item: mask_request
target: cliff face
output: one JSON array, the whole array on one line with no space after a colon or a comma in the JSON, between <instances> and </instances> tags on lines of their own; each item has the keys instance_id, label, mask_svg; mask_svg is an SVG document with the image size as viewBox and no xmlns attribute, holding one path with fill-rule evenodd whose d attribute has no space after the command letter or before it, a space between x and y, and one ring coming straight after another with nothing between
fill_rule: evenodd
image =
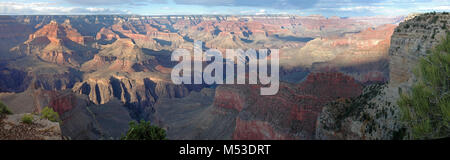
<instances>
[{"instance_id":1,"label":"cliff face","mask_svg":"<svg viewBox=\"0 0 450 160\"><path fill-rule=\"evenodd\" d=\"M189 92L187 88L180 85L174 85L169 82L157 81L153 81L149 78L135 79L136 78L118 77L113 76L108 79L88 79L82 82L77 84L73 89L73 91L82 94L86 94L93 103L98 104L104 104L110 101L111 99L116 98L120 100L125 103L144 103L153 104L159 97L176 98L183 97Z\"/></svg>"},{"instance_id":2,"label":"cliff face","mask_svg":"<svg viewBox=\"0 0 450 160\"><path fill-rule=\"evenodd\" d=\"M428 54L428 50L432 49L436 45L441 41L448 31L447 26L450 26L450 15L442 13L427 13L408 18L409 19L399 24L392 36L389 51L389 74L390 78L387 85L381 88L377 96L368 96L365 98L360 97L360 99L369 103L365 104L359 104L359 108L349 109L349 105L341 106L342 102L338 102L335 106L331 105L324 108L319 119L319 126L317 130L317 139L389 139L404 138L398 135L402 132L402 125L400 121L399 109L397 105L397 101L399 97L399 92L409 92L413 84L416 80L413 73L420 59ZM342 117L342 112L349 112L350 114ZM339 129L329 126L342 126ZM360 112L366 118L361 118Z\"/></svg>"},{"instance_id":3,"label":"cliff face","mask_svg":"<svg viewBox=\"0 0 450 160\"><path fill-rule=\"evenodd\" d=\"M413 72L419 61L419 59L427 55L427 51L431 49L441 41L448 31L448 27L450 27L450 15L448 14L437 13L437 14L428 13L428 14L419 15L407 21L400 23L400 24L395 31L392 37L391 46L389 50L390 64L390 88L397 89L396 94L399 87L405 91L408 91L415 79Z\"/></svg>"},{"instance_id":4,"label":"cliff face","mask_svg":"<svg viewBox=\"0 0 450 160\"><path fill-rule=\"evenodd\" d=\"M227 107L220 105L225 102L233 104L230 106L239 106L239 101L233 101L233 99L228 99L229 95L234 95L232 94L224 95L219 92L233 91L234 94L239 93L237 97L242 97L241 105L243 107L239 110L235 110L239 113L236 119L236 126L233 135L233 139L314 139L317 119L324 105L339 98L348 98L356 96L361 93L361 85L352 78L341 73L335 73L331 72L327 73L312 73L301 83L292 86L287 84L280 86L280 90L278 94L273 96L260 97L257 92L259 87L252 87L248 89L250 93L235 92L234 90L241 90L240 87L232 89L226 86L216 91L215 107Z\"/></svg>"}]
</instances>

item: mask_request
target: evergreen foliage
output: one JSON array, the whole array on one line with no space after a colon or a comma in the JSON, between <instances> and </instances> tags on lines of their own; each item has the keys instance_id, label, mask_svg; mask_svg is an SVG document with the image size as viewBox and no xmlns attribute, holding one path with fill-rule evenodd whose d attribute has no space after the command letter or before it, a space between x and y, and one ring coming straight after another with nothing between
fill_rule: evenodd
<instances>
[{"instance_id":1,"label":"evergreen foliage","mask_svg":"<svg viewBox=\"0 0 450 160\"><path fill-rule=\"evenodd\" d=\"M126 135L121 138L123 140L166 140L166 134L165 130L156 126L151 125L150 122L147 122L143 120L142 120L138 123L134 121L133 121L129 123L129 129L126 134Z\"/></svg>"},{"instance_id":2,"label":"evergreen foliage","mask_svg":"<svg viewBox=\"0 0 450 160\"><path fill-rule=\"evenodd\" d=\"M427 57L421 59L417 68L414 73L418 80L413 86L411 93L401 93L401 97L398 103L402 113L402 119L410 130L409 133L410 138L417 139L431 139L449 137L450 133L449 127L450 123L450 65L450 32L441 44L437 45L430 53Z\"/></svg>"}]
</instances>

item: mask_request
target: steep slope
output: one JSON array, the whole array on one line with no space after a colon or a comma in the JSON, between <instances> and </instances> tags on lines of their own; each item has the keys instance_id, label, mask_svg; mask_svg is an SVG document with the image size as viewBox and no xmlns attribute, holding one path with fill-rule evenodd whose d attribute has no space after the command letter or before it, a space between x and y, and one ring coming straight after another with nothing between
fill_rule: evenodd
<instances>
[{"instance_id":1,"label":"steep slope","mask_svg":"<svg viewBox=\"0 0 450 160\"><path fill-rule=\"evenodd\" d=\"M72 90L77 93L87 95L92 102L96 104L105 104L116 97L123 103L128 105L134 112L135 116L147 115L152 112L151 107L159 97L182 97L188 93L188 89L180 85L171 84L170 77L167 73L159 72L160 65L156 58L146 53L130 39L120 38L113 43L104 47L93 59L83 64L82 69L87 74L84 74L83 81L76 84Z\"/></svg>"},{"instance_id":2,"label":"steep slope","mask_svg":"<svg viewBox=\"0 0 450 160\"><path fill-rule=\"evenodd\" d=\"M321 114L319 127L317 134L319 139L347 139L350 137L353 139L403 139L405 134L405 130L400 122L400 117L399 108L397 102L402 92L410 92L413 84L416 80L413 73L420 59L428 54L427 51L443 40L443 36L448 32L447 26L450 25L450 15L447 13L425 13L427 14L415 15L401 23L395 30L391 39L391 45L389 49L389 71L390 79L387 85L381 88L378 94L363 98L368 104L364 105L360 105L360 107L349 112L350 114L346 116L341 116L336 119L332 118L342 114L339 109L333 109L337 106L327 106ZM338 131L336 128L328 128L323 126L330 126L330 124L334 126L346 126ZM373 124L369 129L364 129L369 121ZM366 117L363 119L356 115L362 115Z\"/></svg>"},{"instance_id":3,"label":"steep slope","mask_svg":"<svg viewBox=\"0 0 450 160\"><path fill-rule=\"evenodd\" d=\"M361 93L361 85L351 78L340 73L313 73L303 82L297 85L284 83L281 83L279 93L273 96L259 96L260 85L221 85L216 89L214 94L209 90L205 89L198 93L192 93L187 97L180 99L171 101L163 99L155 104L156 113L154 119L162 126L167 129L169 138L178 139L313 139L315 134L316 125L316 121L323 105L338 98L346 98L356 96Z\"/></svg>"},{"instance_id":4,"label":"steep slope","mask_svg":"<svg viewBox=\"0 0 450 160\"><path fill-rule=\"evenodd\" d=\"M400 88L405 91L409 90L415 80L413 73L414 68L418 63L419 58L423 57L429 53L426 52L442 41L447 32L450 25L450 15L441 13L426 13L428 14L419 15L411 19L400 24L392 36L391 45L389 50L390 62L390 88Z\"/></svg>"},{"instance_id":5,"label":"steep slope","mask_svg":"<svg viewBox=\"0 0 450 160\"><path fill-rule=\"evenodd\" d=\"M78 33L76 29L72 28L69 23L59 24L55 21L51 21L50 23L44 26L33 34L29 35L29 39L23 44L16 47L11 50L20 55L24 54L27 55L35 55L40 59L44 61L61 65L78 66L92 56L90 51L85 48L85 44L84 37Z\"/></svg>"}]
</instances>

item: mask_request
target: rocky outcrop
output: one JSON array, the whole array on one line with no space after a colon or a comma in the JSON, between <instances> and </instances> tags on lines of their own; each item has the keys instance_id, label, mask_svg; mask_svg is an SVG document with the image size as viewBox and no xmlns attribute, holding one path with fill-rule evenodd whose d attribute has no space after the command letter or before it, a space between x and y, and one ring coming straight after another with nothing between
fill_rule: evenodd
<instances>
[{"instance_id":1,"label":"rocky outcrop","mask_svg":"<svg viewBox=\"0 0 450 160\"><path fill-rule=\"evenodd\" d=\"M103 49L90 60L83 64L81 70L91 72L95 72L95 71L104 73L110 71L126 72L130 73L136 71L135 68L141 68L141 70L149 70L153 67L157 65L154 57L146 54L144 52L133 40L124 38L120 39L109 45L104 46Z\"/></svg>"},{"instance_id":2,"label":"rocky outcrop","mask_svg":"<svg viewBox=\"0 0 450 160\"><path fill-rule=\"evenodd\" d=\"M206 94L207 89L202 90L201 93L193 92L185 98L168 101L164 99L155 104L155 114L153 118L159 125L167 129L169 138L180 139L245 139L249 140L260 139L314 139L317 119L320 112L325 104L341 97L345 98L357 96L361 93L361 85L352 78L340 73L312 73L305 81L297 85L284 83L281 83L279 93L273 96L260 96L260 85L221 85L217 87L213 96Z\"/></svg>"},{"instance_id":3,"label":"rocky outcrop","mask_svg":"<svg viewBox=\"0 0 450 160\"><path fill-rule=\"evenodd\" d=\"M416 80L413 73L421 58L428 55L428 51L441 41L448 31L447 27L450 17L447 13L427 13L409 17L396 28L392 36L389 51L389 74L390 78L387 85L374 94L364 94L350 104L359 104L359 108L351 108L352 105L342 105L344 100L333 104L337 106L329 106L324 109L319 120L320 124L317 133L319 139L404 139L405 130L400 120L400 113L397 103L400 92L409 92L413 84ZM340 130L329 126L341 126ZM343 116L342 113L351 113ZM365 104L358 103L365 102Z\"/></svg>"},{"instance_id":4,"label":"rocky outcrop","mask_svg":"<svg viewBox=\"0 0 450 160\"><path fill-rule=\"evenodd\" d=\"M316 131L316 139L329 140L331 139L336 140L368 140L381 139L385 140L390 139L402 139L401 135L404 131L400 128L401 124L398 120L399 116L397 106L389 102L385 99L386 93L383 91L387 85L383 84L374 84L372 85L366 86L362 94L357 97L347 98L342 98L326 105L320 114Z\"/></svg>"},{"instance_id":5,"label":"rocky outcrop","mask_svg":"<svg viewBox=\"0 0 450 160\"><path fill-rule=\"evenodd\" d=\"M35 115L31 115L33 120L31 124L25 124L21 122L22 117L26 114L14 114L16 115L0 116L0 140L62 140L62 135L59 123L50 121L45 119L41 119L40 117Z\"/></svg>"},{"instance_id":6,"label":"rocky outcrop","mask_svg":"<svg viewBox=\"0 0 450 160\"><path fill-rule=\"evenodd\" d=\"M13 112L18 114L31 113L39 113L44 107L48 106L58 113L62 122L59 127L61 128L60 131L65 138L76 140L80 139L84 140L89 139L119 139L122 134L128 130L128 122L132 121L132 112L121 102L115 98L104 104L98 105L92 103L86 95L78 94L69 90L61 91L49 91L40 89L38 90L30 90L20 93L0 93L0 98ZM14 136L18 131L23 132L28 130L11 130L7 133ZM39 134L33 131L29 134Z\"/></svg>"},{"instance_id":7,"label":"rocky outcrop","mask_svg":"<svg viewBox=\"0 0 450 160\"><path fill-rule=\"evenodd\" d=\"M98 40L102 42L103 43L109 43L113 42L118 39L120 38L120 36L112 31L112 30L107 28L103 28L97 33L96 38L96 40Z\"/></svg>"},{"instance_id":8,"label":"rocky outcrop","mask_svg":"<svg viewBox=\"0 0 450 160\"><path fill-rule=\"evenodd\" d=\"M90 100L96 104L104 104L114 98L118 99L125 103L141 103L152 104L160 97L175 98L184 97L188 92L187 88L180 85L174 85L169 82L157 81L153 81L149 78L136 79L123 77L118 77L114 76L107 79L89 79L77 84L72 90L77 93L88 95Z\"/></svg>"},{"instance_id":9,"label":"rocky outcrop","mask_svg":"<svg viewBox=\"0 0 450 160\"><path fill-rule=\"evenodd\" d=\"M311 73L304 82L293 86L286 84L280 86L280 90L278 94L274 96L259 96L255 90L251 88L247 88L248 93L238 95L244 99L245 105L238 115L236 121L236 127L233 133L233 139L314 139L317 118L324 105L333 100L340 98L357 96L361 91L361 85L356 82L353 78L344 75L340 73ZM225 86L222 91L220 88L215 92L229 91L230 87ZM216 101L220 100L226 96L216 97ZM221 107L219 104L217 107ZM233 89L242 90L235 88Z\"/></svg>"},{"instance_id":10,"label":"rocky outcrop","mask_svg":"<svg viewBox=\"0 0 450 160\"><path fill-rule=\"evenodd\" d=\"M35 32L29 36L28 40L24 42L24 44L17 46L11 50L15 52L20 55L35 55L44 61L61 65L67 65L78 66L90 57L92 56L90 51L84 48L85 44L84 38L77 30L71 27L70 23L59 24L55 21L51 21L51 22Z\"/></svg>"},{"instance_id":11,"label":"rocky outcrop","mask_svg":"<svg viewBox=\"0 0 450 160\"><path fill-rule=\"evenodd\" d=\"M84 45L84 37L75 29L70 26L70 23L65 23L61 25L56 22L57 21L53 21L48 24L44 26L33 34L30 35L28 41L32 41L37 38L40 37L46 37L50 42L51 43L59 43L60 40L65 40L65 38L74 42L81 45Z\"/></svg>"},{"instance_id":12,"label":"rocky outcrop","mask_svg":"<svg viewBox=\"0 0 450 160\"><path fill-rule=\"evenodd\" d=\"M144 108L151 107L159 97L169 97L173 98L184 97L188 92L187 88L181 85L173 85L170 80L167 72L159 72L163 71L156 58L145 53L133 40L126 38L122 38L117 40L113 43L107 46L91 60L82 65L82 70L87 72L82 82L76 84L72 90L77 93L88 95L89 99L96 104L104 104L115 98L126 104L131 104L138 107L139 110L143 112ZM157 66L160 66L158 71Z\"/></svg>"},{"instance_id":13,"label":"rocky outcrop","mask_svg":"<svg viewBox=\"0 0 450 160\"><path fill-rule=\"evenodd\" d=\"M443 40L443 38L447 33L450 26L450 15L441 13L429 13L425 14L419 15L411 19L400 24L395 31L392 37L391 46L389 50L390 64L390 88L395 89L393 90L396 94L400 88L405 91L409 90L415 80L413 72L418 63L420 58L426 56L429 50Z\"/></svg>"}]
</instances>

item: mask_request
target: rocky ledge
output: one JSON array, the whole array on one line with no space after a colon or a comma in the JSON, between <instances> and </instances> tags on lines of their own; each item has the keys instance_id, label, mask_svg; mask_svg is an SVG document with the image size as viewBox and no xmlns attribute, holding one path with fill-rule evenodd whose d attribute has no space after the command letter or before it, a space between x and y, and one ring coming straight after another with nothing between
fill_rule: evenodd
<instances>
[{"instance_id":1,"label":"rocky ledge","mask_svg":"<svg viewBox=\"0 0 450 160\"><path fill-rule=\"evenodd\" d=\"M14 114L16 115L0 116L0 140L62 140L62 136L60 127L59 123L50 121L45 119L41 119L37 116L33 115L33 123L29 124L22 123L21 120L24 114Z\"/></svg>"}]
</instances>

